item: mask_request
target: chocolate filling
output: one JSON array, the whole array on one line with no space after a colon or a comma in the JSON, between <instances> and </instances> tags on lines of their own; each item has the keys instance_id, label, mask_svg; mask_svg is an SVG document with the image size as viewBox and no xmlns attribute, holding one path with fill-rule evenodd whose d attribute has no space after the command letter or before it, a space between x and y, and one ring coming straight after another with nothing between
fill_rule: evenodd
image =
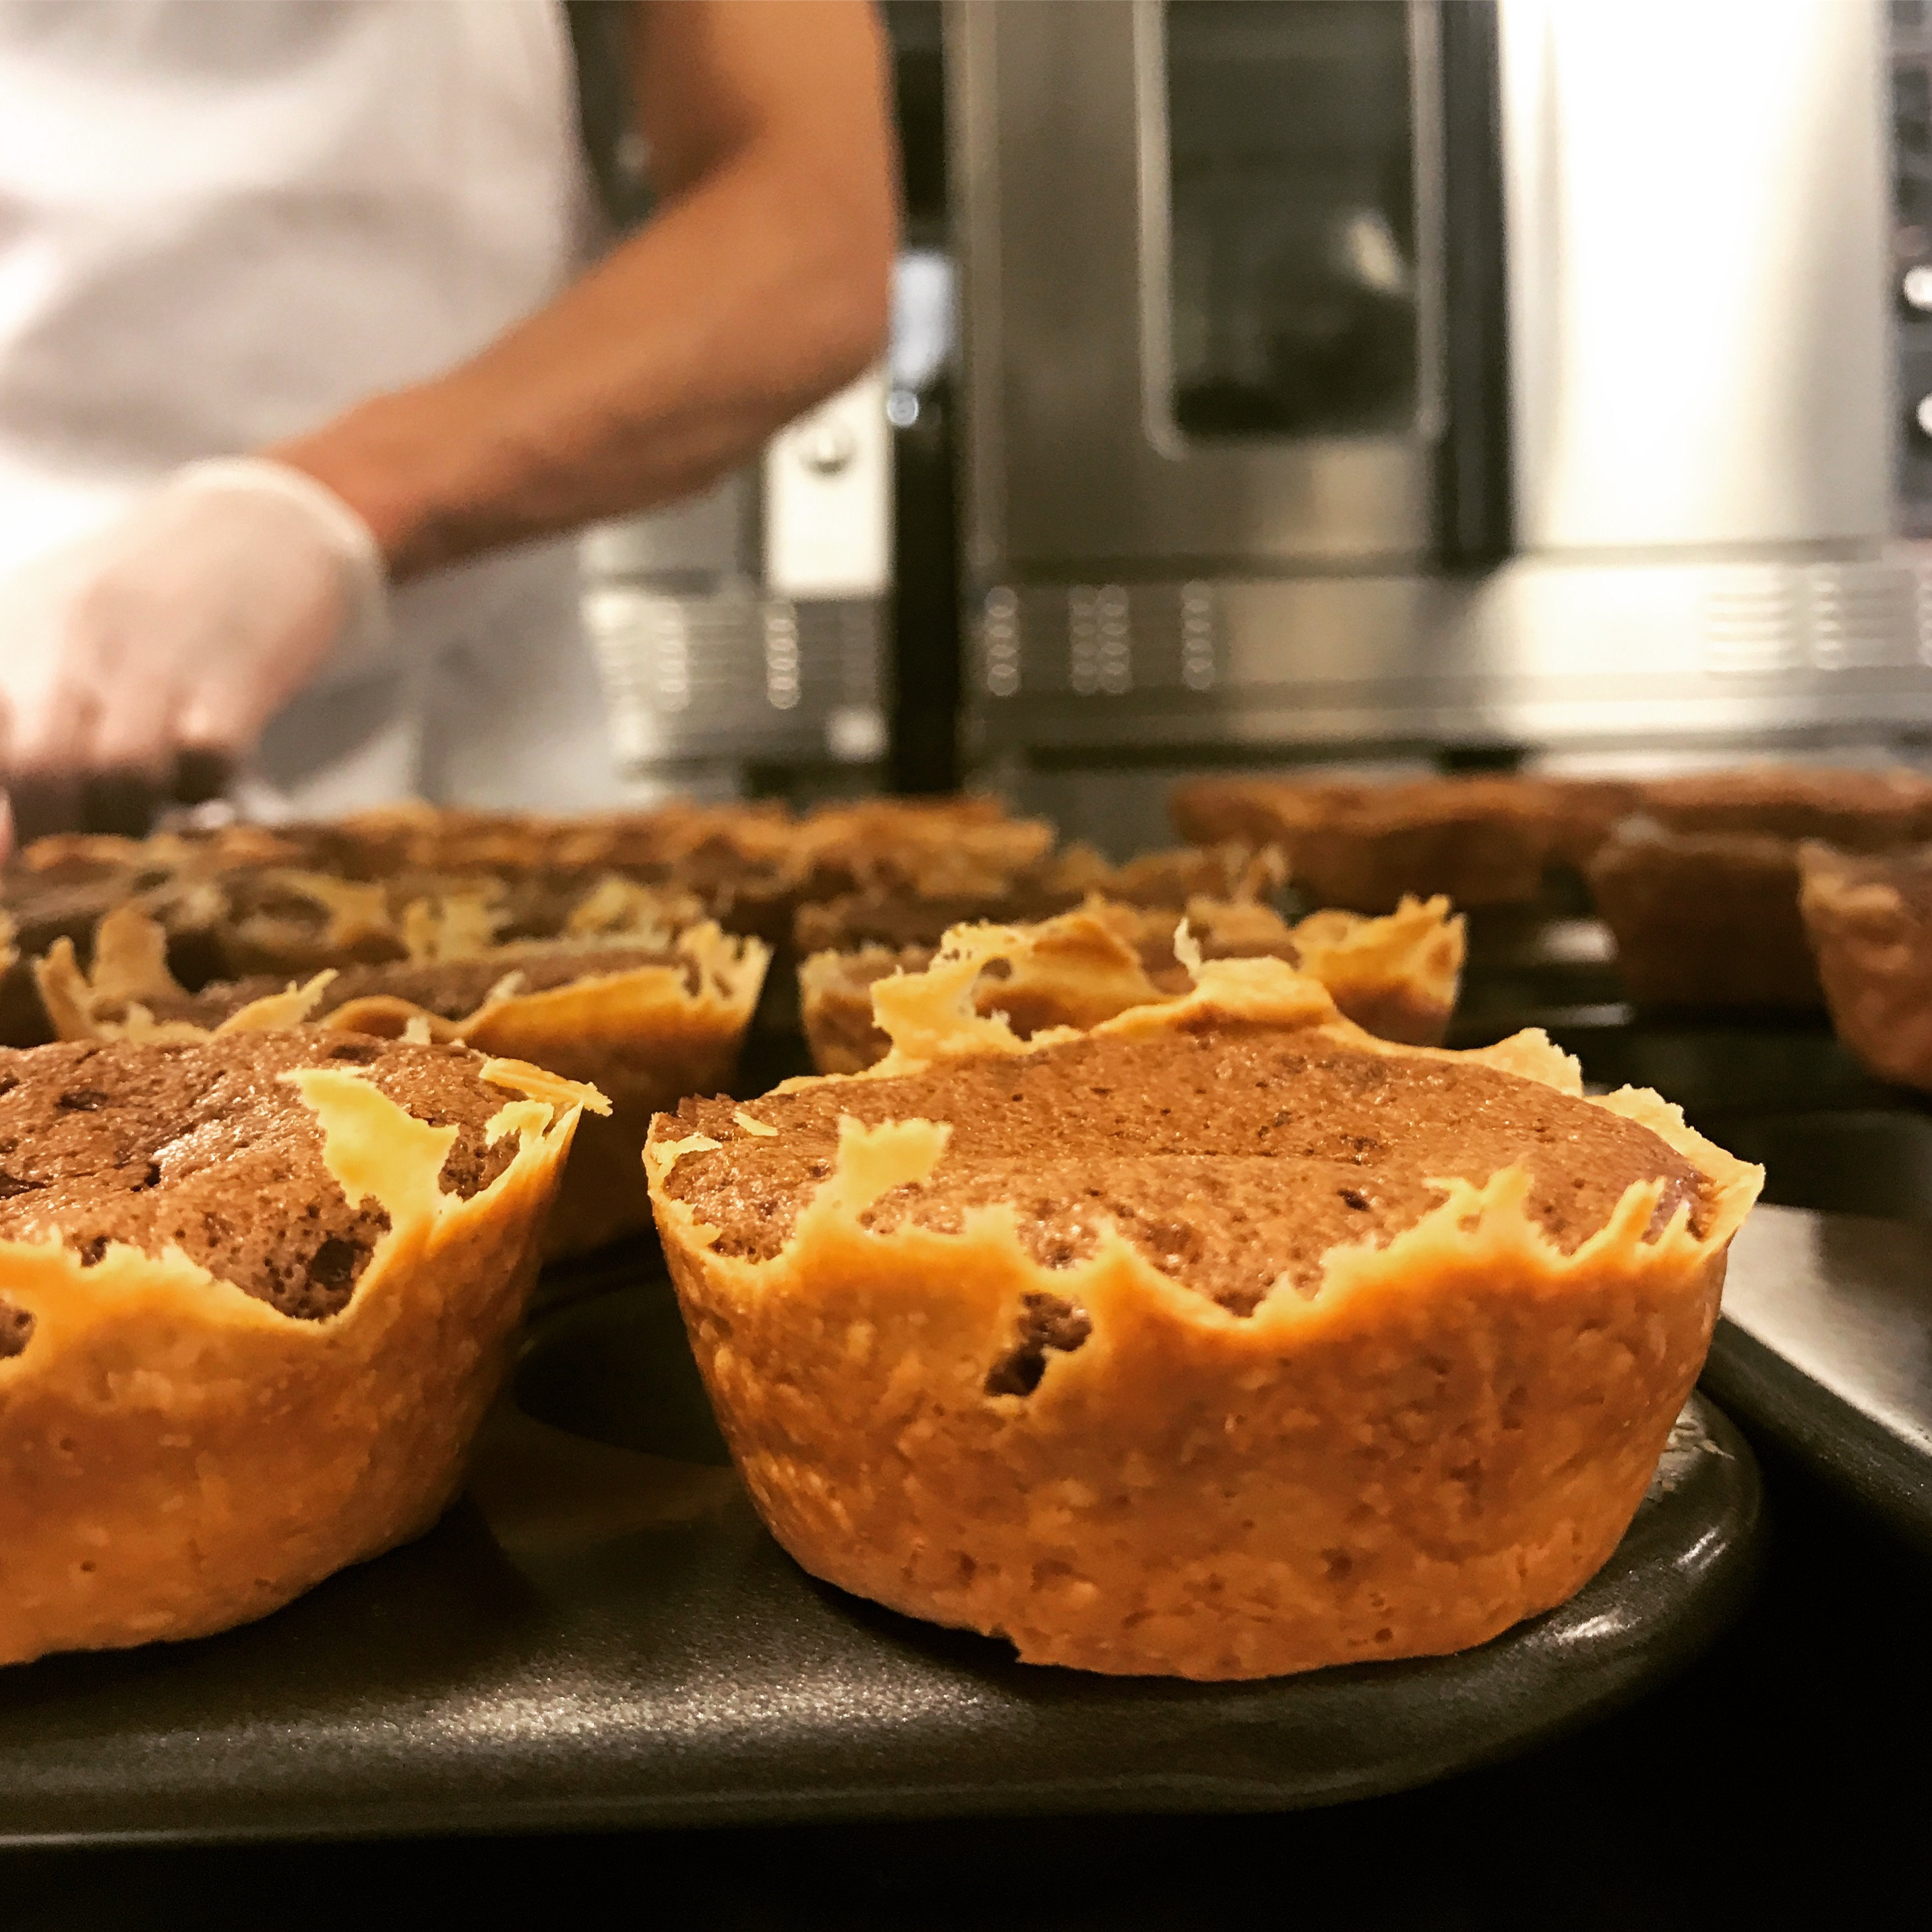
<instances>
[{"instance_id":1,"label":"chocolate filling","mask_svg":"<svg viewBox=\"0 0 1932 1932\"><path fill-rule=\"evenodd\" d=\"M458 1130L440 1176L444 1189L466 1198L494 1182L516 1154L514 1138L487 1139L488 1124L509 1096L479 1078L484 1057L462 1047L425 1046L318 1031L239 1034L193 1044L68 1042L0 1054L0 1238L32 1238L57 1226L86 1266L98 1264L111 1241L128 1243L154 1256L175 1246L216 1275L295 1319L322 1319L346 1305L389 1218L373 1198L351 1204L325 1165L320 1126L298 1091L278 1076L298 1067L348 1063L421 1120ZM0 1304L0 1354L25 1348L31 1322L8 1351L4 1305Z\"/></svg>"},{"instance_id":2,"label":"chocolate filling","mask_svg":"<svg viewBox=\"0 0 1932 1932\"><path fill-rule=\"evenodd\" d=\"M0 1298L0 1361L22 1355L30 1341L36 1322L33 1313Z\"/></svg>"},{"instance_id":3,"label":"chocolate filling","mask_svg":"<svg viewBox=\"0 0 1932 1932\"><path fill-rule=\"evenodd\" d=\"M1084 1312L1059 1296L1036 1292L1024 1295L1013 1348L989 1370L984 1386L987 1394L1030 1395L1043 1377L1048 1351L1070 1352L1080 1348L1091 1333L1091 1320Z\"/></svg>"},{"instance_id":4,"label":"chocolate filling","mask_svg":"<svg viewBox=\"0 0 1932 1932\"><path fill-rule=\"evenodd\" d=\"M1444 1177L1480 1183L1512 1164L1528 1172L1528 1214L1563 1251L1570 1251L1602 1226L1631 1182L1656 1178L1665 1184L1654 1226L1687 1203L1696 1229L1706 1212L1698 1171L1645 1128L1579 1099L1478 1063L1351 1051L1302 1033L1216 1023L1197 1030L1088 1037L1035 1054L950 1063L898 1078L827 1083L756 1101L752 1109L777 1136L750 1135L737 1125L732 1100L687 1100L678 1110L680 1128L726 1144L680 1161L668 1190L721 1233L719 1252L762 1260L776 1252L836 1154L841 1114L871 1124L920 1117L952 1124L947 1150L929 1181L882 1196L866 1220L880 1231L908 1225L956 1232L970 1208L1011 1202L1028 1251L1046 1268L1066 1268L1090 1255L1109 1222L1174 1279L1238 1314L1251 1312L1279 1280L1305 1294L1316 1290L1330 1249L1366 1240L1383 1245L1442 1202ZM1054 1342L1043 1331L1017 1344L1011 1378Z\"/></svg>"}]
</instances>

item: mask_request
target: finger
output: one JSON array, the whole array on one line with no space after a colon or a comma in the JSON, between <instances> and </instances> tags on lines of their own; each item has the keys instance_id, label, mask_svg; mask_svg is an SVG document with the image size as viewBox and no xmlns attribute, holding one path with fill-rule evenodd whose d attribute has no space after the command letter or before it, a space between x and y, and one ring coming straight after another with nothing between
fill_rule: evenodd
<instances>
[{"instance_id":1,"label":"finger","mask_svg":"<svg viewBox=\"0 0 1932 1932\"><path fill-rule=\"evenodd\" d=\"M176 722L173 741L177 758L188 752L234 760L251 748L263 722L252 697L231 689L203 690L191 692L184 701Z\"/></svg>"},{"instance_id":2,"label":"finger","mask_svg":"<svg viewBox=\"0 0 1932 1932\"><path fill-rule=\"evenodd\" d=\"M3 770L16 773L47 773L75 770L84 763L80 746L90 725L92 707L85 692L68 679L56 678L32 683L8 694Z\"/></svg>"},{"instance_id":3,"label":"finger","mask_svg":"<svg viewBox=\"0 0 1932 1932\"><path fill-rule=\"evenodd\" d=\"M145 777L152 790L158 792L171 764L174 733L180 706L176 689L163 679L142 676L132 666L110 680L98 693L85 742L75 762L91 771Z\"/></svg>"}]
</instances>

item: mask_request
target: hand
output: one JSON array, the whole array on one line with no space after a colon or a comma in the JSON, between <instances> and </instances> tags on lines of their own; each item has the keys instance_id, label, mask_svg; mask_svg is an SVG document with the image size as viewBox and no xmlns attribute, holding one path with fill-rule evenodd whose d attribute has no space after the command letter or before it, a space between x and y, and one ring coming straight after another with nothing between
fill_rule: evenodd
<instances>
[{"instance_id":1,"label":"hand","mask_svg":"<svg viewBox=\"0 0 1932 1932\"><path fill-rule=\"evenodd\" d=\"M189 465L108 528L34 559L0 581L0 788L9 796L14 835L22 842L59 828L142 831L156 802L187 790L208 796L279 708L334 654L371 647L387 630L387 575L375 540L356 512L315 479L278 462L248 459Z\"/></svg>"}]
</instances>

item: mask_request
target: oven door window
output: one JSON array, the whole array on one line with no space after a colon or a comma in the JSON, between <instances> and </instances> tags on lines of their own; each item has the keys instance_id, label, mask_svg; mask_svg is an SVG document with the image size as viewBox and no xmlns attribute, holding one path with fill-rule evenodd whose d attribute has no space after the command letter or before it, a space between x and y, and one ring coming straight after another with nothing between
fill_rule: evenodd
<instances>
[{"instance_id":1,"label":"oven door window","mask_svg":"<svg viewBox=\"0 0 1932 1932\"><path fill-rule=\"evenodd\" d=\"M1183 439L1318 438L1418 434L1422 325L1417 235L1412 8L1394 0L1170 0L1161 10L1164 33L1168 232L1167 405Z\"/></svg>"}]
</instances>

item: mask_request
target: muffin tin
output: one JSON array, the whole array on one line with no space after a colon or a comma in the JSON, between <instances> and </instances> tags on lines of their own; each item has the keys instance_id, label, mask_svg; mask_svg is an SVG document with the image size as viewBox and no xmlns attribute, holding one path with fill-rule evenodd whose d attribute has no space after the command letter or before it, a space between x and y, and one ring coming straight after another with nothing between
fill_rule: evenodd
<instances>
[{"instance_id":1,"label":"muffin tin","mask_svg":"<svg viewBox=\"0 0 1932 1932\"><path fill-rule=\"evenodd\" d=\"M724 1460L666 1282L633 1279L609 1256L583 1291L536 1324L508 1401L490 1425L468 1496L426 1539L329 1582L272 1618L212 1640L121 1654L62 1658L0 1673L0 1842L221 1839L1028 1811L1275 1809L1326 1803L1420 1784L1572 1729L1688 1662L1738 1610L1754 1574L1761 1533L1759 1479L1748 1447L1711 1403L1693 1399L1634 1523L1606 1568L1571 1602L1466 1654L1237 1686L1110 1678L1018 1665L1004 1644L909 1622L814 1582L765 1535Z\"/></svg>"},{"instance_id":2,"label":"muffin tin","mask_svg":"<svg viewBox=\"0 0 1932 1932\"><path fill-rule=\"evenodd\" d=\"M1000 1643L911 1622L813 1582L761 1530L726 1462L652 1245L642 1241L551 1274L512 1390L488 1429L470 1494L427 1538L332 1580L271 1619L202 1642L56 1660L0 1673L0 1843L261 1838L1030 1811L1276 1808L1323 1804L1419 1784L1572 1730L1681 1666L1735 1614L1752 1583L1762 1541L1759 1479L1748 1446L1706 1394L1692 1400L1631 1528L1606 1568L1570 1604L1464 1654L1232 1687L1103 1678L1019 1666ZM1822 1028L1641 1022L1612 1003L1556 996L1600 992L1589 958L1538 962L1534 934L1519 950L1516 982L1473 975L1472 1030L1546 1022L1598 1085L1655 1084L1738 1153L1766 1162L1773 1202L1741 1236L1706 1387L1915 1534L1931 1520L1932 1235L1900 1222L1932 1222L1932 1116L1859 1073ZM797 1070L795 1043L774 1031L754 1036L750 1090Z\"/></svg>"}]
</instances>

